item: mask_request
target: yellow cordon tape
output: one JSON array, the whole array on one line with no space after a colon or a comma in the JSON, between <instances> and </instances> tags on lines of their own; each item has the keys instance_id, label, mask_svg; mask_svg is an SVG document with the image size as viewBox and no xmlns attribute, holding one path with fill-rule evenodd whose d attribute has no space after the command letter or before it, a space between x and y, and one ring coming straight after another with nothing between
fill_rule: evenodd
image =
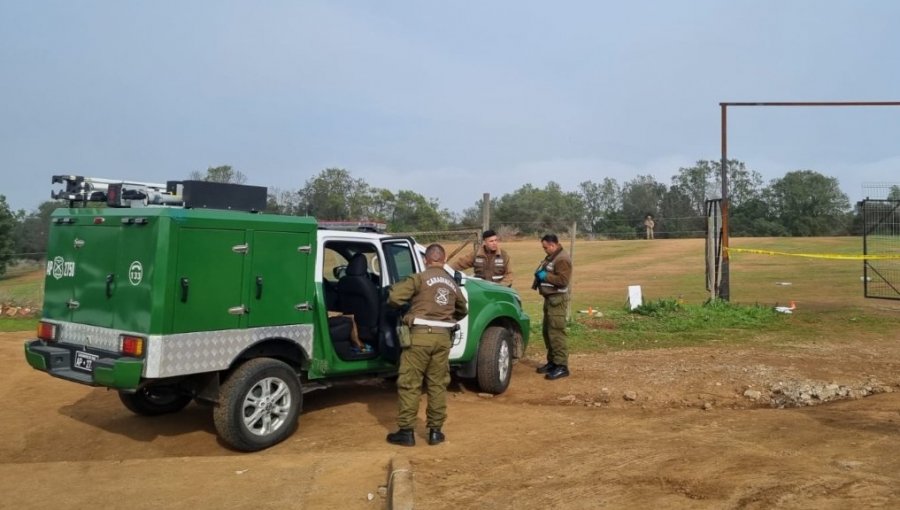
<instances>
[{"instance_id":1,"label":"yellow cordon tape","mask_svg":"<svg viewBox=\"0 0 900 510\"><path fill-rule=\"evenodd\" d=\"M728 252L750 253L752 254L790 256L823 259L848 260L900 260L900 254L894 255L856 255L834 254L819 254L797 253L792 253L753 249L744 249L727 247Z\"/></svg>"}]
</instances>

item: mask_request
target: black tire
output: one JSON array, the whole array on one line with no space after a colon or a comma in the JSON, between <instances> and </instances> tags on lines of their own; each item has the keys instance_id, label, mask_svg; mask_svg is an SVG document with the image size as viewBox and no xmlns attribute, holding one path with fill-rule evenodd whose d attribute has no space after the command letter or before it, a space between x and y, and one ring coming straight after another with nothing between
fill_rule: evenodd
<instances>
[{"instance_id":1,"label":"black tire","mask_svg":"<svg viewBox=\"0 0 900 510\"><path fill-rule=\"evenodd\" d=\"M512 334L508 329L497 326L490 326L484 332L481 338L478 352L476 376L478 386L481 391L493 394L501 394L506 390L510 382L512 367Z\"/></svg>"},{"instance_id":2,"label":"black tire","mask_svg":"<svg viewBox=\"0 0 900 510\"><path fill-rule=\"evenodd\" d=\"M221 387L219 401L213 412L214 423L220 438L231 447L243 451L255 451L267 448L284 440L296 430L302 405L301 385L296 373L289 365L271 358L255 358L236 368Z\"/></svg>"},{"instance_id":3,"label":"black tire","mask_svg":"<svg viewBox=\"0 0 900 510\"><path fill-rule=\"evenodd\" d=\"M180 393L174 388L162 386L157 387L146 386L133 393L119 391L119 397L125 407L136 414L144 416L156 416L166 414L175 413L185 408L192 400L191 396Z\"/></svg>"}]
</instances>

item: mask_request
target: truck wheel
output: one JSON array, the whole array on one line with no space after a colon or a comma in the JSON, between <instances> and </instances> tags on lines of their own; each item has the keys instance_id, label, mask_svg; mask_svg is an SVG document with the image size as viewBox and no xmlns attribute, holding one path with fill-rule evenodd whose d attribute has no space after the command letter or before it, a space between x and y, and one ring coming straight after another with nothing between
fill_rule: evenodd
<instances>
[{"instance_id":1,"label":"truck wheel","mask_svg":"<svg viewBox=\"0 0 900 510\"><path fill-rule=\"evenodd\" d=\"M160 387L146 386L133 393L119 391L119 397L125 407L136 414L146 416L155 416L177 412L185 408L192 400L192 396L182 394L170 387Z\"/></svg>"},{"instance_id":2,"label":"truck wheel","mask_svg":"<svg viewBox=\"0 0 900 510\"><path fill-rule=\"evenodd\" d=\"M276 444L291 435L296 428L302 403L301 383L292 368L283 362L269 358L256 358L248 361L236 369L221 387L219 402L213 413L215 426L219 435L225 443L238 450L245 451L257 451Z\"/></svg>"},{"instance_id":3,"label":"truck wheel","mask_svg":"<svg viewBox=\"0 0 900 510\"><path fill-rule=\"evenodd\" d=\"M510 381L512 363L511 348L512 335L508 329L497 326L491 326L486 329L481 338L478 354L476 375L478 385L481 391L494 394L502 394L507 388Z\"/></svg>"}]
</instances>

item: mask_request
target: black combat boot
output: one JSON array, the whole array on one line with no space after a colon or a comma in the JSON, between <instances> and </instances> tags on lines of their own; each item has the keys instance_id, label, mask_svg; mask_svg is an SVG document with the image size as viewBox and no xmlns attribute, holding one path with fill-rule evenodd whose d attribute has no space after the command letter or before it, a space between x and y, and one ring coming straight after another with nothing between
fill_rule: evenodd
<instances>
[{"instance_id":1,"label":"black combat boot","mask_svg":"<svg viewBox=\"0 0 900 510\"><path fill-rule=\"evenodd\" d=\"M429 430L428 441L428 445L436 445L442 443L445 439L445 435L441 432L440 428L432 428Z\"/></svg>"},{"instance_id":2,"label":"black combat boot","mask_svg":"<svg viewBox=\"0 0 900 510\"><path fill-rule=\"evenodd\" d=\"M545 374L545 378L549 380L553 380L568 376L570 375L567 366L563 365L555 365L553 369Z\"/></svg>"},{"instance_id":3,"label":"black combat boot","mask_svg":"<svg viewBox=\"0 0 900 510\"><path fill-rule=\"evenodd\" d=\"M552 371L556 368L556 365L552 362L548 361L546 364L539 366L536 370L537 373L541 374L545 374Z\"/></svg>"},{"instance_id":4,"label":"black combat boot","mask_svg":"<svg viewBox=\"0 0 900 510\"><path fill-rule=\"evenodd\" d=\"M404 446L415 446L415 438L413 429L400 428L397 432L387 434L386 438L389 443Z\"/></svg>"}]
</instances>

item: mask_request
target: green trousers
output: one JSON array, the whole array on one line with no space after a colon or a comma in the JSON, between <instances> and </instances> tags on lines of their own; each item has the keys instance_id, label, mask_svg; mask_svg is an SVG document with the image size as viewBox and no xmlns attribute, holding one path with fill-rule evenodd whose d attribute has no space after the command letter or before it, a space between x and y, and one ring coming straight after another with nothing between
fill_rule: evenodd
<instances>
[{"instance_id":1,"label":"green trousers","mask_svg":"<svg viewBox=\"0 0 900 510\"><path fill-rule=\"evenodd\" d=\"M545 296L543 310L543 326L542 330L545 346L547 350L547 360L553 364L567 366L568 362L566 323L567 294L555 294L553 295Z\"/></svg>"},{"instance_id":2,"label":"green trousers","mask_svg":"<svg viewBox=\"0 0 900 510\"><path fill-rule=\"evenodd\" d=\"M449 332L421 333L413 330L411 334L412 345L402 351L400 359L399 376L397 381L398 391L399 410L397 423L400 428L414 428L424 381L427 389L427 403L426 418L428 428L441 428L447 417L446 398L446 388L450 381L449 366L449 355L451 340Z\"/></svg>"}]
</instances>

